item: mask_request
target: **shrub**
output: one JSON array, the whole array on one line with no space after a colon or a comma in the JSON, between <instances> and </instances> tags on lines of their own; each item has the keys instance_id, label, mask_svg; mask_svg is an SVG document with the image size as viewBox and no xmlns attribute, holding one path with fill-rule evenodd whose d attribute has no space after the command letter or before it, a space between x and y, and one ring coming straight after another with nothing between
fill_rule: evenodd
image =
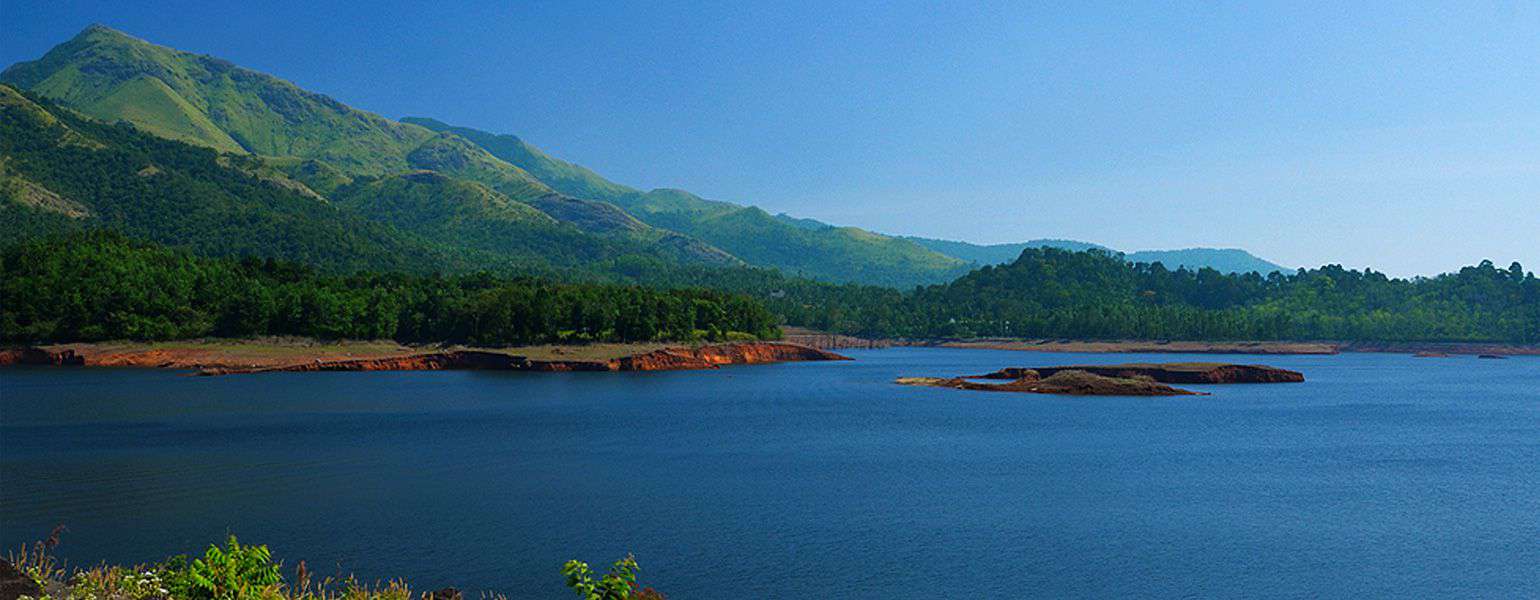
<instances>
[{"instance_id":1,"label":"shrub","mask_svg":"<svg viewBox=\"0 0 1540 600\"><path fill-rule=\"evenodd\" d=\"M665 600L662 594L651 588L638 588L637 575L639 567L633 555L628 556L615 562L609 571L598 581L593 580L593 572L587 563L570 559L562 568L562 573L566 579L566 585L585 600Z\"/></svg>"},{"instance_id":2,"label":"shrub","mask_svg":"<svg viewBox=\"0 0 1540 600\"><path fill-rule=\"evenodd\" d=\"M273 562L267 546L244 546L231 534L224 549L212 544L202 557L189 561L182 557L175 558L162 565L167 586L175 598L189 600L241 600L272 594L284 583L277 564Z\"/></svg>"}]
</instances>

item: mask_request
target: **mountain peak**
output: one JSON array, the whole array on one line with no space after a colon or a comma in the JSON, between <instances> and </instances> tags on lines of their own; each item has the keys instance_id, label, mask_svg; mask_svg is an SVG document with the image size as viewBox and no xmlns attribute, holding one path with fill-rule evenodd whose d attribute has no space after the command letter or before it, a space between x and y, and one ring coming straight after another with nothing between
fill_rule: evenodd
<instances>
[{"instance_id":1,"label":"mountain peak","mask_svg":"<svg viewBox=\"0 0 1540 600\"><path fill-rule=\"evenodd\" d=\"M94 23L84 28L75 36L60 47L70 47L82 44L137 45L155 46L155 44L140 38L135 37L125 32L100 23Z\"/></svg>"}]
</instances>

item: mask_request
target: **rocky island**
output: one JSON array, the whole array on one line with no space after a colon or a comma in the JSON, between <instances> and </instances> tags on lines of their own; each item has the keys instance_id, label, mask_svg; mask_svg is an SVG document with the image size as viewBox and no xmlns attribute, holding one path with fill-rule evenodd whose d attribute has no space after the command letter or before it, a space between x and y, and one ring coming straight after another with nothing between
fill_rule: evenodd
<instances>
[{"instance_id":1,"label":"rocky island","mask_svg":"<svg viewBox=\"0 0 1540 600\"><path fill-rule=\"evenodd\" d=\"M900 384L970 390L1072 395L1150 396L1208 395L1165 385L1169 383L1203 384L1304 382L1304 376L1299 372L1259 365L1244 365L1217 363L1133 363L1113 365L1083 365L1024 368L1012 367L981 375L950 377L904 377L895 381ZM1007 383L990 383L976 380L1003 380Z\"/></svg>"}]
</instances>

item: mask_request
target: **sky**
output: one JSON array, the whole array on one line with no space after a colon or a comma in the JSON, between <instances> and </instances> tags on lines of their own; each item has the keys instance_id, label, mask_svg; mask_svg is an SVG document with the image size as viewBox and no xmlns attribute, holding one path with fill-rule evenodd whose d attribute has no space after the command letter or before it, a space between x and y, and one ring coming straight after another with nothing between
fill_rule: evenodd
<instances>
[{"instance_id":1,"label":"sky","mask_svg":"<svg viewBox=\"0 0 1540 600\"><path fill-rule=\"evenodd\" d=\"M499 133L511 133L628 186L683 188L704 196L886 233L996 243L1042 238L1080 239L1124 250L1235 246L1289 267L1332 263L1402 276L1443 272L1484 259L1540 270L1540 3L954 3L781 1L747 3L463 2L441 7L418 2L77 2L0 0L0 64L34 59L94 22L158 43L231 60L387 117L424 116Z\"/></svg>"}]
</instances>

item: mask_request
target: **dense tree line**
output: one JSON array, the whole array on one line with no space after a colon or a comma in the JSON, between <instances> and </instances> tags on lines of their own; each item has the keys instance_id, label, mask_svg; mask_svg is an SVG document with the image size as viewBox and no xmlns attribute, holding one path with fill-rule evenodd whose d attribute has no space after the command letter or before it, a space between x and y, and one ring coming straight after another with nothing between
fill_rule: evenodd
<instances>
[{"instance_id":1,"label":"dense tree line","mask_svg":"<svg viewBox=\"0 0 1540 600\"><path fill-rule=\"evenodd\" d=\"M1014 264L984 267L947 284L917 288L907 293L860 286L833 286L761 277L751 273L727 274L723 287L763 294L768 306L791 323L850 334L883 337L952 338L995 336L1023 338L1241 340L1496 341L1540 344L1540 280L1517 263L1500 269L1489 261L1431 278L1397 279L1372 270L1351 270L1335 265L1289 274L1226 274L1213 270L1166 269L1162 264L1128 263L1115 254L1099 251L1073 252L1051 248L1026 249Z\"/></svg>"},{"instance_id":2,"label":"dense tree line","mask_svg":"<svg viewBox=\"0 0 1540 600\"><path fill-rule=\"evenodd\" d=\"M210 259L131 240L113 232L93 231L13 245L0 254L0 336L10 342L81 341L116 339L159 340L209 336L228 337L279 335L495 345L560 342L767 338L778 337L776 318L762 304L745 296L696 288L665 289L607 284L559 283L547 279L502 277L484 273L452 276L387 273L326 274L293 263L256 259Z\"/></svg>"}]
</instances>

